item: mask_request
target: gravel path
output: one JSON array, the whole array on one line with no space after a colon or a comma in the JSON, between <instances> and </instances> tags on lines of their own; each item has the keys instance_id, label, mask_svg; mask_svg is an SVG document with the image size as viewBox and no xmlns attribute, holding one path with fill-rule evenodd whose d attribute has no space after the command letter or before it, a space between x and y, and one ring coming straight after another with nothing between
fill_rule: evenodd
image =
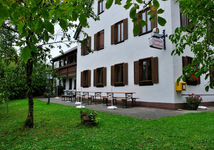
<instances>
[{"instance_id":1,"label":"gravel path","mask_svg":"<svg viewBox=\"0 0 214 150\"><path fill-rule=\"evenodd\" d=\"M124 108L120 108L120 107L114 110L107 109L107 106L104 104L94 104L90 105L83 105L88 109L105 112L119 114L127 116L135 117L145 119L147 120L156 119L168 116L173 116L182 115L188 113L194 113L210 111L214 111L214 107L210 107L206 110L204 110L198 109L197 111L185 110L172 110L162 109L143 107L136 107ZM51 103L55 103L65 105L71 106L75 106L74 102L66 101L62 101L61 98L51 98ZM47 101L47 98L35 98L43 101Z\"/></svg>"}]
</instances>

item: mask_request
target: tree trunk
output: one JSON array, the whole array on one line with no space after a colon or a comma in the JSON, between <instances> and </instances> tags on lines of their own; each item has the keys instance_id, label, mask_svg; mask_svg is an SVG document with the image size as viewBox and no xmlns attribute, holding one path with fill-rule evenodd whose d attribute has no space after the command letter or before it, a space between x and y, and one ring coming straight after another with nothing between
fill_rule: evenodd
<instances>
[{"instance_id":1,"label":"tree trunk","mask_svg":"<svg viewBox=\"0 0 214 150\"><path fill-rule=\"evenodd\" d=\"M7 116L9 112L8 103L8 97L6 100L6 106Z\"/></svg>"},{"instance_id":2,"label":"tree trunk","mask_svg":"<svg viewBox=\"0 0 214 150\"><path fill-rule=\"evenodd\" d=\"M33 103L34 105L33 100L32 85L32 79L33 63L32 58L30 58L27 63L26 74L27 72L27 78L28 94L27 92L28 98L28 114L27 118L25 122L25 126L31 128L35 127L34 126L33 113Z\"/></svg>"}]
</instances>

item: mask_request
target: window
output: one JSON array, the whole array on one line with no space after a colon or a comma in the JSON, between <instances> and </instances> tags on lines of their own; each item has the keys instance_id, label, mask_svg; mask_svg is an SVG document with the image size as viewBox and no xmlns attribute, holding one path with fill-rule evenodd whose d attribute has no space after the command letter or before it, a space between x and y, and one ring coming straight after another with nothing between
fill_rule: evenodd
<instances>
[{"instance_id":1,"label":"window","mask_svg":"<svg viewBox=\"0 0 214 150\"><path fill-rule=\"evenodd\" d=\"M104 67L100 68L98 68L94 70L94 86L98 87L102 87L106 86L106 68Z\"/></svg>"},{"instance_id":2,"label":"window","mask_svg":"<svg viewBox=\"0 0 214 150\"><path fill-rule=\"evenodd\" d=\"M120 65L116 65L115 68L115 75L116 79L115 77L115 82L119 84L123 82L123 64L118 64Z\"/></svg>"},{"instance_id":3,"label":"window","mask_svg":"<svg viewBox=\"0 0 214 150\"><path fill-rule=\"evenodd\" d=\"M67 64L71 64L76 62L76 53L74 54L70 54L68 57L68 59Z\"/></svg>"},{"instance_id":4,"label":"window","mask_svg":"<svg viewBox=\"0 0 214 150\"><path fill-rule=\"evenodd\" d=\"M94 35L94 50L100 50L104 48L104 30L103 30L99 32Z\"/></svg>"},{"instance_id":5,"label":"window","mask_svg":"<svg viewBox=\"0 0 214 150\"><path fill-rule=\"evenodd\" d=\"M117 43L122 42L124 40L123 27L123 22L120 22L116 24L117 32Z\"/></svg>"},{"instance_id":6,"label":"window","mask_svg":"<svg viewBox=\"0 0 214 150\"><path fill-rule=\"evenodd\" d=\"M81 87L90 87L91 79L91 71L90 70L86 70L82 72L81 73Z\"/></svg>"},{"instance_id":7,"label":"window","mask_svg":"<svg viewBox=\"0 0 214 150\"><path fill-rule=\"evenodd\" d=\"M89 37L87 38L83 40L82 39L81 46L81 54L82 56L87 55L88 55L90 50L91 50L91 37Z\"/></svg>"},{"instance_id":8,"label":"window","mask_svg":"<svg viewBox=\"0 0 214 150\"><path fill-rule=\"evenodd\" d=\"M74 79L74 89L76 89L76 79Z\"/></svg>"},{"instance_id":9,"label":"window","mask_svg":"<svg viewBox=\"0 0 214 150\"><path fill-rule=\"evenodd\" d=\"M188 17L188 15L184 15L180 9L180 25L181 27L185 27L186 31L188 32L192 32L194 28L195 24L191 23Z\"/></svg>"},{"instance_id":10,"label":"window","mask_svg":"<svg viewBox=\"0 0 214 150\"><path fill-rule=\"evenodd\" d=\"M153 85L154 83L158 83L158 58L156 57L149 57L151 58L147 58L141 59L139 60L134 62L134 80L135 84L144 85Z\"/></svg>"},{"instance_id":11,"label":"window","mask_svg":"<svg viewBox=\"0 0 214 150\"><path fill-rule=\"evenodd\" d=\"M123 42L123 41L128 39L128 19L125 19L111 26L111 44L117 44Z\"/></svg>"},{"instance_id":12,"label":"window","mask_svg":"<svg viewBox=\"0 0 214 150\"><path fill-rule=\"evenodd\" d=\"M180 12L180 20L181 26L188 26L189 24L190 23L187 15L183 16L182 12Z\"/></svg>"},{"instance_id":13,"label":"window","mask_svg":"<svg viewBox=\"0 0 214 150\"><path fill-rule=\"evenodd\" d=\"M122 64L117 64L113 66L111 66L111 85L116 86L123 86L128 85L128 64L126 63L120 63Z\"/></svg>"},{"instance_id":14,"label":"window","mask_svg":"<svg viewBox=\"0 0 214 150\"><path fill-rule=\"evenodd\" d=\"M62 66L61 61L60 59L59 61L59 67L61 67Z\"/></svg>"},{"instance_id":15,"label":"window","mask_svg":"<svg viewBox=\"0 0 214 150\"><path fill-rule=\"evenodd\" d=\"M183 56L182 58L183 72L184 76L185 74L186 80L187 85L195 85L200 84L200 77L196 78L194 75L194 73L188 73L187 70L186 72L184 68L192 64L193 58L188 56ZM199 67L199 64L195 65L197 66L193 66L195 67Z\"/></svg>"},{"instance_id":16,"label":"window","mask_svg":"<svg viewBox=\"0 0 214 150\"><path fill-rule=\"evenodd\" d=\"M67 65L67 59L65 57L63 60L63 64L64 66Z\"/></svg>"},{"instance_id":17,"label":"window","mask_svg":"<svg viewBox=\"0 0 214 150\"><path fill-rule=\"evenodd\" d=\"M152 32L153 29L157 27L157 16L154 21L150 21L151 14L150 16L149 11L151 11L150 8L148 8L144 10L139 12L137 15L137 17L141 19L142 21L146 23L146 25L140 28L140 32L139 35L147 34L148 33Z\"/></svg>"},{"instance_id":18,"label":"window","mask_svg":"<svg viewBox=\"0 0 214 150\"><path fill-rule=\"evenodd\" d=\"M103 0L99 0L98 3L98 15L104 12L104 6L105 8Z\"/></svg>"},{"instance_id":19,"label":"window","mask_svg":"<svg viewBox=\"0 0 214 150\"><path fill-rule=\"evenodd\" d=\"M69 81L69 89L72 89L72 78L70 78Z\"/></svg>"},{"instance_id":20,"label":"window","mask_svg":"<svg viewBox=\"0 0 214 150\"><path fill-rule=\"evenodd\" d=\"M63 79L63 89L66 89L66 79Z\"/></svg>"}]
</instances>

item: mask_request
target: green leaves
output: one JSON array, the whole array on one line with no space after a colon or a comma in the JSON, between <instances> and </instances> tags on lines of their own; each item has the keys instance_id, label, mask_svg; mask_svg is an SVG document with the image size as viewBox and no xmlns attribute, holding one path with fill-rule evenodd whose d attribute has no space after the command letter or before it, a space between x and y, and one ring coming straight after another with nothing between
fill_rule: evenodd
<instances>
[{"instance_id":1,"label":"green leaves","mask_svg":"<svg viewBox=\"0 0 214 150\"><path fill-rule=\"evenodd\" d=\"M140 32L140 25L139 24L135 24L133 30L133 32L135 36L139 34Z\"/></svg>"},{"instance_id":2,"label":"green leaves","mask_svg":"<svg viewBox=\"0 0 214 150\"><path fill-rule=\"evenodd\" d=\"M31 56L31 51L27 45L26 47L24 47L21 51L21 57L24 61L25 62L29 61L28 60Z\"/></svg>"},{"instance_id":3,"label":"green leaves","mask_svg":"<svg viewBox=\"0 0 214 150\"><path fill-rule=\"evenodd\" d=\"M22 23L18 24L18 28L17 26L18 30L18 31L21 35L23 33L24 23L20 22Z\"/></svg>"},{"instance_id":4,"label":"green leaves","mask_svg":"<svg viewBox=\"0 0 214 150\"><path fill-rule=\"evenodd\" d=\"M164 10L160 8L159 10L158 8L157 14L161 14L164 13Z\"/></svg>"},{"instance_id":5,"label":"green leaves","mask_svg":"<svg viewBox=\"0 0 214 150\"><path fill-rule=\"evenodd\" d=\"M66 29L68 25L66 20L65 19L61 19L59 24L61 27L61 28L65 30Z\"/></svg>"},{"instance_id":6,"label":"green leaves","mask_svg":"<svg viewBox=\"0 0 214 150\"><path fill-rule=\"evenodd\" d=\"M112 6L113 2L113 0L107 0L106 5L107 10L108 9Z\"/></svg>"},{"instance_id":7,"label":"green leaves","mask_svg":"<svg viewBox=\"0 0 214 150\"><path fill-rule=\"evenodd\" d=\"M135 18L136 16L136 7L132 7L129 14L130 18Z\"/></svg>"},{"instance_id":8,"label":"green leaves","mask_svg":"<svg viewBox=\"0 0 214 150\"><path fill-rule=\"evenodd\" d=\"M158 17L158 24L162 26L164 26L166 24L166 20L163 18L159 16Z\"/></svg>"},{"instance_id":9,"label":"green leaves","mask_svg":"<svg viewBox=\"0 0 214 150\"><path fill-rule=\"evenodd\" d=\"M0 3L0 27L2 24L9 15L9 12L6 6L3 5L3 3Z\"/></svg>"},{"instance_id":10,"label":"green leaves","mask_svg":"<svg viewBox=\"0 0 214 150\"><path fill-rule=\"evenodd\" d=\"M54 25L48 21L45 21L44 24L46 29L49 33L54 34Z\"/></svg>"},{"instance_id":11,"label":"green leaves","mask_svg":"<svg viewBox=\"0 0 214 150\"><path fill-rule=\"evenodd\" d=\"M80 22L83 27L87 26L87 19L85 15L81 14L79 20L80 18Z\"/></svg>"},{"instance_id":12,"label":"green leaves","mask_svg":"<svg viewBox=\"0 0 214 150\"><path fill-rule=\"evenodd\" d=\"M153 0L153 6L157 9L158 9L160 5L158 1L159 0Z\"/></svg>"}]
</instances>

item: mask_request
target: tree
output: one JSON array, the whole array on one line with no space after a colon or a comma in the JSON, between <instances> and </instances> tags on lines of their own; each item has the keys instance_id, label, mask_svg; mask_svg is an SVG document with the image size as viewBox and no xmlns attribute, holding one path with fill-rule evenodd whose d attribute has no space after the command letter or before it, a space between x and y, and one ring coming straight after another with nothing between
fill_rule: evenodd
<instances>
[{"instance_id":1,"label":"tree","mask_svg":"<svg viewBox=\"0 0 214 150\"><path fill-rule=\"evenodd\" d=\"M21 56L26 63L26 76L28 92L28 115L24 125L32 129L34 125L33 114L33 86L32 82L33 64L39 61L47 56L47 52L51 49L53 43L62 42L67 42L68 45L72 37L65 32L72 27L77 27L76 23L77 19L83 27L87 27L87 18L91 17L92 18L96 19L96 17L92 10L91 6L93 1L91 0L86 1L84 0L26 0L8 1L10 0L0 0L0 24L3 28L13 32L18 36L17 41L14 41L16 45L21 47ZM55 24L59 24L64 33L62 40L49 43L49 39L54 39Z\"/></svg>"},{"instance_id":2,"label":"tree","mask_svg":"<svg viewBox=\"0 0 214 150\"><path fill-rule=\"evenodd\" d=\"M174 50L172 51L172 55L180 55L184 53L185 49L190 49L195 56L192 62L193 63L184 69L188 72L188 76L194 72L194 76L198 77L203 74L205 75L205 80L212 76L212 73L214 69L214 14L214 1L200 0L176 0L180 5L181 10L183 15L188 17L189 23L187 26L177 27L174 34L170 35L170 39L176 46ZM206 87L206 92L210 88L214 89L214 81L211 79L209 83ZM178 80L182 79L185 80L186 76L182 75ZM194 66L198 65L196 64L200 64L200 68Z\"/></svg>"}]
</instances>

